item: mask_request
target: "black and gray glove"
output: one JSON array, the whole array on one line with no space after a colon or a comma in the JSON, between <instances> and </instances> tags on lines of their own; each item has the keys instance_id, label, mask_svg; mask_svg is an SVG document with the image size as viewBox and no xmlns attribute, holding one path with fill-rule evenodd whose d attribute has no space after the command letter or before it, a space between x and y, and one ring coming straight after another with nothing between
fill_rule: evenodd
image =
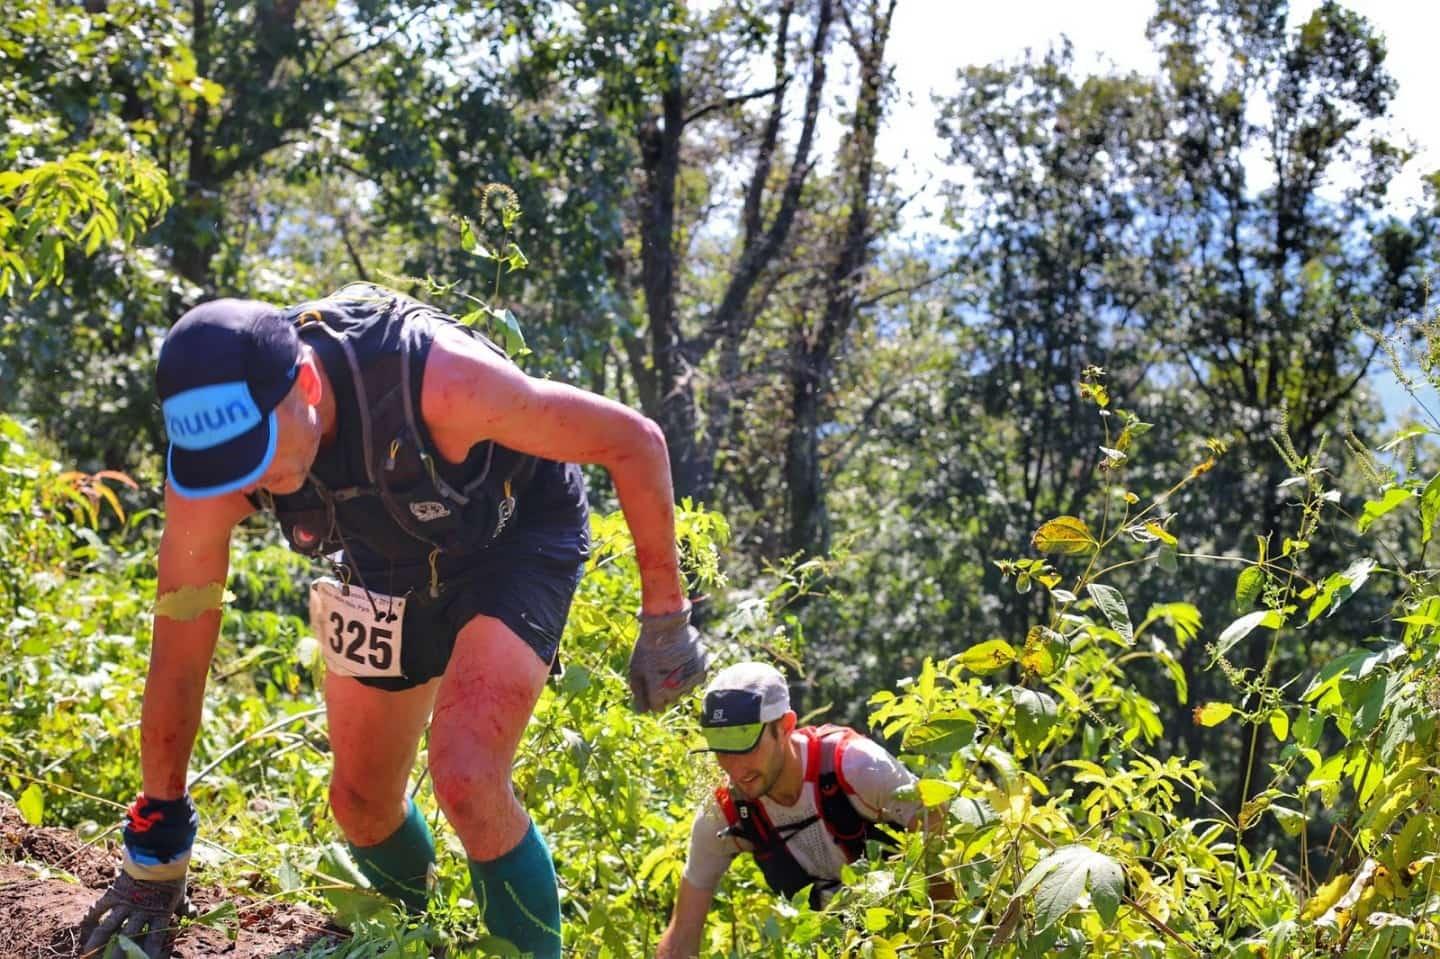
<instances>
[{"instance_id":1,"label":"black and gray glove","mask_svg":"<svg viewBox=\"0 0 1440 959\"><path fill-rule=\"evenodd\" d=\"M638 712L660 711L675 701L704 680L710 657L700 634L690 623L691 607L687 606L673 613L640 617L640 633L629 661L628 677L633 699L632 706Z\"/></svg>"},{"instance_id":2,"label":"black and gray glove","mask_svg":"<svg viewBox=\"0 0 1440 959\"><path fill-rule=\"evenodd\" d=\"M153 799L141 793L127 811L123 831L125 855L121 873L83 919L79 930L83 954L99 958L117 932L139 944L149 959L167 959L177 927L176 915L186 911L186 875L191 850L198 828L198 814L188 795L172 800Z\"/></svg>"},{"instance_id":3,"label":"black and gray glove","mask_svg":"<svg viewBox=\"0 0 1440 959\"><path fill-rule=\"evenodd\" d=\"M141 947L149 959L168 959L177 926L177 916L185 907L186 877L157 881L135 879L122 870L112 885L88 912L80 926L81 951L88 956L102 956L107 945L117 933L125 935Z\"/></svg>"}]
</instances>

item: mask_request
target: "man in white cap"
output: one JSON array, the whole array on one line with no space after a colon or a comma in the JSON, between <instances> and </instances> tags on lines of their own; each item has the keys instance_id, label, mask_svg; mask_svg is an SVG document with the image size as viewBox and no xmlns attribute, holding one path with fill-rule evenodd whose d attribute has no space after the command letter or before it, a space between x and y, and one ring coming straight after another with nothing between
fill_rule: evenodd
<instances>
[{"instance_id":1,"label":"man in white cap","mask_svg":"<svg viewBox=\"0 0 1440 959\"><path fill-rule=\"evenodd\" d=\"M876 825L882 822L901 829L938 828L943 814L938 809L926 818L919 800L896 797L917 778L882 747L845 726L798 727L784 676L772 666L758 662L741 662L718 672L705 693L701 727L709 751L714 753L728 781L702 801L691 831L689 854L670 923L660 940L656 959L687 959L698 955L704 922L719 882L734 858L742 852L753 853L771 889L789 898L809 886L812 906L822 905L838 886L842 867L864 855L866 841L893 842Z\"/></svg>"}]
</instances>

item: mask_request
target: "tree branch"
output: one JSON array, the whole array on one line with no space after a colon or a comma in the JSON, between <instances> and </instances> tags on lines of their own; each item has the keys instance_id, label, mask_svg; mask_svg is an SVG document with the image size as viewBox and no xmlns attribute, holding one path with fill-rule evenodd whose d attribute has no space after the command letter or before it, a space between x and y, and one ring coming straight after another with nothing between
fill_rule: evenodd
<instances>
[{"instance_id":1,"label":"tree branch","mask_svg":"<svg viewBox=\"0 0 1440 959\"><path fill-rule=\"evenodd\" d=\"M706 105L691 113L682 120L682 128L710 113L729 108L751 100L770 95L784 89L790 80L788 76L768 88L730 96L718 101Z\"/></svg>"}]
</instances>

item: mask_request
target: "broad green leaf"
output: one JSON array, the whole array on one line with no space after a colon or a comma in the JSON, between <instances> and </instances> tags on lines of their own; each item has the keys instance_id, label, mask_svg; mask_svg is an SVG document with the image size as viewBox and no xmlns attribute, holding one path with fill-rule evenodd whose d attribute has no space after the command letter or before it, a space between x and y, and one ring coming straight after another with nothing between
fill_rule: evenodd
<instances>
[{"instance_id":1,"label":"broad green leaf","mask_svg":"<svg viewBox=\"0 0 1440 959\"><path fill-rule=\"evenodd\" d=\"M1223 702L1207 702L1193 711L1194 722L1198 725L1205 727L1213 727L1230 717L1236 709L1232 704Z\"/></svg>"},{"instance_id":2,"label":"broad green leaf","mask_svg":"<svg viewBox=\"0 0 1440 959\"><path fill-rule=\"evenodd\" d=\"M1064 555L1077 555L1093 551L1099 545L1083 519L1066 515L1047 521L1032 535L1032 545L1041 553L1056 553Z\"/></svg>"},{"instance_id":3,"label":"broad green leaf","mask_svg":"<svg viewBox=\"0 0 1440 959\"><path fill-rule=\"evenodd\" d=\"M988 674L1016 662L1018 656L1013 646L1003 639L994 639L983 642L971 647L958 655L957 660L964 667L978 673Z\"/></svg>"},{"instance_id":4,"label":"broad green leaf","mask_svg":"<svg viewBox=\"0 0 1440 959\"><path fill-rule=\"evenodd\" d=\"M953 784L943 780L929 779L920 779L916 784L917 793L921 801L927 808L937 806L947 802L958 794L958 788Z\"/></svg>"},{"instance_id":5,"label":"broad green leaf","mask_svg":"<svg viewBox=\"0 0 1440 959\"><path fill-rule=\"evenodd\" d=\"M999 816L989 802L982 798L962 797L954 800L949 806L952 817L959 823L971 830L979 830L990 826L998 822Z\"/></svg>"},{"instance_id":6,"label":"broad green leaf","mask_svg":"<svg viewBox=\"0 0 1440 959\"><path fill-rule=\"evenodd\" d=\"M1273 733L1279 741L1283 742L1288 739L1290 728L1290 720L1288 714L1282 709L1276 708L1271 711L1268 718L1269 725Z\"/></svg>"},{"instance_id":7,"label":"broad green leaf","mask_svg":"<svg viewBox=\"0 0 1440 959\"><path fill-rule=\"evenodd\" d=\"M1203 624L1200 611L1192 604L1183 601L1152 605L1146 615L1145 624L1159 620L1168 623L1174 630L1177 644L1181 649L1198 636Z\"/></svg>"},{"instance_id":8,"label":"broad green leaf","mask_svg":"<svg viewBox=\"0 0 1440 959\"><path fill-rule=\"evenodd\" d=\"M1058 848L1035 865L1018 886L1015 894L1020 897L1035 889L1036 917L1039 929L1045 929L1057 922L1080 898L1089 887L1092 902L1106 924L1113 922L1126 889L1124 871L1114 859L1083 846L1073 844Z\"/></svg>"},{"instance_id":9,"label":"broad green leaf","mask_svg":"<svg viewBox=\"0 0 1440 959\"><path fill-rule=\"evenodd\" d=\"M1422 524L1421 529L1422 547L1428 543L1432 536L1435 523L1440 514L1440 474L1436 474L1427 484L1421 496L1421 510Z\"/></svg>"},{"instance_id":10,"label":"broad green leaf","mask_svg":"<svg viewBox=\"0 0 1440 959\"><path fill-rule=\"evenodd\" d=\"M1356 561L1344 571L1327 577L1320 589L1319 595L1313 600L1307 616L1307 623L1312 622L1324 612L1331 614L1351 596L1361 588L1377 565L1373 559L1367 557Z\"/></svg>"},{"instance_id":11,"label":"broad green leaf","mask_svg":"<svg viewBox=\"0 0 1440 959\"><path fill-rule=\"evenodd\" d=\"M1120 591L1108 585L1092 583L1087 585L1087 590L1102 612L1108 622L1123 638L1128 645L1133 642L1133 629L1127 605Z\"/></svg>"},{"instance_id":12,"label":"broad green leaf","mask_svg":"<svg viewBox=\"0 0 1440 959\"><path fill-rule=\"evenodd\" d=\"M1276 610L1257 610L1239 618L1226 627L1217 640L1215 650L1211 660L1211 665L1257 628L1262 627L1277 630L1283 623L1283 614Z\"/></svg>"},{"instance_id":13,"label":"broad green leaf","mask_svg":"<svg viewBox=\"0 0 1440 959\"><path fill-rule=\"evenodd\" d=\"M528 350L525 339L518 320L509 308L492 313L498 323L505 341L504 345L507 352L513 355L520 355Z\"/></svg>"},{"instance_id":14,"label":"broad green leaf","mask_svg":"<svg viewBox=\"0 0 1440 959\"><path fill-rule=\"evenodd\" d=\"M32 783L23 792L18 799L17 806L24 820L32 826L42 826L45 802L43 792L38 784Z\"/></svg>"},{"instance_id":15,"label":"broad green leaf","mask_svg":"<svg viewBox=\"0 0 1440 959\"><path fill-rule=\"evenodd\" d=\"M1365 503L1362 515L1358 521L1358 528L1360 532L1365 532L1374 521L1392 511L1415 496L1412 490L1402 487L1393 487L1384 493L1381 499L1369 501Z\"/></svg>"},{"instance_id":16,"label":"broad green leaf","mask_svg":"<svg viewBox=\"0 0 1440 959\"><path fill-rule=\"evenodd\" d=\"M1038 748L1055 724L1057 716L1057 705L1054 699L1045 693L1021 687L1014 687L1011 691L1014 703L1015 728L1018 740L1032 750Z\"/></svg>"},{"instance_id":17,"label":"broad green leaf","mask_svg":"<svg viewBox=\"0 0 1440 959\"><path fill-rule=\"evenodd\" d=\"M1265 581L1265 574L1259 565L1247 567L1242 571L1237 579L1235 590L1235 606L1238 611L1250 610L1255 604Z\"/></svg>"},{"instance_id":18,"label":"broad green leaf","mask_svg":"<svg viewBox=\"0 0 1440 959\"><path fill-rule=\"evenodd\" d=\"M976 723L973 715L963 710L953 710L933 715L925 722L907 729L903 738L902 747L907 752L926 755L948 755L973 742Z\"/></svg>"}]
</instances>

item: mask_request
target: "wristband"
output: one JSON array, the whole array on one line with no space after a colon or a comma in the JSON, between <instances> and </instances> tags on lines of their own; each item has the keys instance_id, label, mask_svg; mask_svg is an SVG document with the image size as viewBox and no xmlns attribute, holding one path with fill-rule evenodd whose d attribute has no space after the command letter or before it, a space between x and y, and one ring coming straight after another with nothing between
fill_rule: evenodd
<instances>
[{"instance_id":1,"label":"wristband","mask_svg":"<svg viewBox=\"0 0 1440 959\"><path fill-rule=\"evenodd\" d=\"M156 881L175 879L185 874L198 827L198 812L187 794L175 800L152 799L140 793L127 811L123 831L125 852L124 867L134 878Z\"/></svg>"}]
</instances>

